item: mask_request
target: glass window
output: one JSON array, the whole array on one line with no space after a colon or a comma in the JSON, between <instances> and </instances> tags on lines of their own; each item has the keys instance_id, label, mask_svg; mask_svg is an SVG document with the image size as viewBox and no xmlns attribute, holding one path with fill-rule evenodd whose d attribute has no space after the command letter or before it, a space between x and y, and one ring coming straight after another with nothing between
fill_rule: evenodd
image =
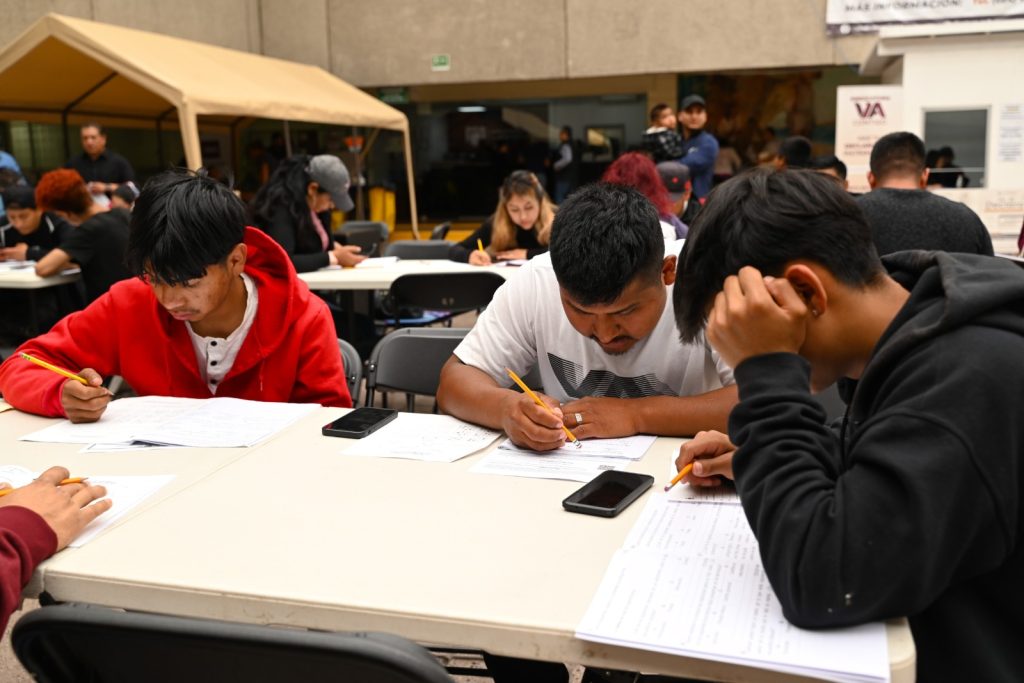
<instances>
[{"instance_id":1,"label":"glass window","mask_svg":"<svg viewBox=\"0 0 1024 683\"><path fill-rule=\"evenodd\" d=\"M930 170L929 184L942 187L984 187L986 183L985 172L988 109L925 112L924 139L928 155L927 162Z\"/></svg>"}]
</instances>

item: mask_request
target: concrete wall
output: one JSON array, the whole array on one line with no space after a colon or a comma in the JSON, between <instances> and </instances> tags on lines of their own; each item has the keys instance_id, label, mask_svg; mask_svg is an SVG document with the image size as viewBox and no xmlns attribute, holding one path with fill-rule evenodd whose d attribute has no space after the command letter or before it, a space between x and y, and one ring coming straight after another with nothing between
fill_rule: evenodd
<instances>
[{"instance_id":1,"label":"concrete wall","mask_svg":"<svg viewBox=\"0 0 1024 683\"><path fill-rule=\"evenodd\" d=\"M902 79L905 129L923 136L925 111L944 110L987 109L986 188L941 191L944 195L969 205L982 217L993 236L997 251L1016 253L1016 241L1024 214L1024 161L1000 161L1001 126L1013 123L1004 121L1000 115L1003 105L1024 105L1024 88L1008 86L1021 83L1020 67L1024 62L1024 42L1020 33L956 37L932 41L913 41L903 57Z\"/></svg>"},{"instance_id":2,"label":"concrete wall","mask_svg":"<svg viewBox=\"0 0 1024 683\"><path fill-rule=\"evenodd\" d=\"M873 42L873 36L832 39L825 34L825 0L685 0L647 0L641 4L616 0L520 0L514 4L487 0L281 0L178 0L174 3L145 0L0 0L0 44L6 43L37 18L50 11L152 31L319 65L360 86L501 83L631 75L797 67L860 63ZM451 55L450 71L432 71L430 58L438 53ZM653 99L675 99L653 94Z\"/></svg>"}]
</instances>

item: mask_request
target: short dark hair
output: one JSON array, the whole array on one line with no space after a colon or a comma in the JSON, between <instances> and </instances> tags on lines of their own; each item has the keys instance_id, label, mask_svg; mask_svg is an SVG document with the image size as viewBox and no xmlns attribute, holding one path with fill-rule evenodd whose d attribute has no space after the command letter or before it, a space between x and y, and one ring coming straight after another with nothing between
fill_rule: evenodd
<instances>
[{"instance_id":1,"label":"short dark hair","mask_svg":"<svg viewBox=\"0 0 1024 683\"><path fill-rule=\"evenodd\" d=\"M36 209L35 191L34 187L27 185L12 185L3 190L2 197L5 209Z\"/></svg>"},{"instance_id":2,"label":"short dark hair","mask_svg":"<svg viewBox=\"0 0 1024 683\"><path fill-rule=\"evenodd\" d=\"M785 139L779 146L779 156L783 158L787 168L792 169L805 168L809 165L812 154L812 144L808 138L801 136L792 136Z\"/></svg>"},{"instance_id":3,"label":"short dark hair","mask_svg":"<svg viewBox=\"0 0 1024 683\"><path fill-rule=\"evenodd\" d=\"M655 123L665 110L669 110L670 106L665 103L658 103L652 107L649 113L649 118L651 123Z\"/></svg>"},{"instance_id":4,"label":"short dark hair","mask_svg":"<svg viewBox=\"0 0 1024 683\"><path fill-rule=\"evenodd\" d=\"M145 184L134 206L125 260L131 272L139 276L148 275L165 284L177 285L205 276L208 266L223 263L234 247L243 241L246 227L246 207L226 186L204 175L183 171L168 171L153 177Z\"/></svg>"},{"instance_id":5,"label":"short dark hair","mask_svg":"<svg viewBox=\"0 0 1024 683\"><path fill-rule=\"evenodd\" d=\"M555 215L549 248L554 272L559 283L573 299L583 305L607 304L618 298L626 287L639 276L654 282L659 281L665 248L657 210L643 194L630 187L609 183L594 183L578 190L568 197Z\"/></svg>"},{"instance_id":6,"label":"short dark hair","mask_svg":"<svg viewBox=\"0 0 1024 683\"><path fill-rule=\"evenodd\" d=\"M907 132L895 132L881 137L873 146L870 157L870 170L877 180L894 175L920 175L925 169L926 149L921 139L913 133Z\"/></svg>"},{"instance_id":7,"label":"short dark hair","mask_svg":"<svg viewBox=\"0 0 1024 683\"><path fill-rule=\"evenodd\" d=\"M846 164L834 155L823 155L814 158L810 164L810 168L817 170L821 170L834 169L839 177L846 180L848 170Z\"/></svg>"},{"instance_id":8,"label":"short dark hair","mask_svg":"<svg viewBox=\"0 0 1024 683\"><path fill-rule=\"evenodd\" d=\"M766 275L781 276L786 265L797 259L812 261L828 269L840 282L857 287L870 286L882 275L883 270L872 239L871 231L856 202L833 180L813 171L784 171L760 168L739 175L715 188L692 226L679 260L673 298L676 321L683 342L694 341L704 328L709 310L726 277L735 274L744 266L753 266Z\"/></svg>"},{"instance_id":9,"label":"short dark hair","mask_svg":"<svg viewBox=\"0 0 1024 683\"><path fill-rule=\"evenodd\" d=\"M93 121L88 122L84 123L80 126L80 131L89 128L93 128L97 129L98 134L106 136L106 132L104 128L100 123Z\"/></svg>"}]
</instances>

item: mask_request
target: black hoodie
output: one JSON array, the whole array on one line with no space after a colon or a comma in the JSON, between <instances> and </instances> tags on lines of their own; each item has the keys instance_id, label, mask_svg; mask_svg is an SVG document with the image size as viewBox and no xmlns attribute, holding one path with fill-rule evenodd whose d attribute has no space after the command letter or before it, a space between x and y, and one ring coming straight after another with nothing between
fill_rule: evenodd
<instances>
[{"instance_id":1,"label":"black hoodie","mask_svg":"<svg viewBox=\"0 0 1024 683\"><path fill-rule=\"evenodd\" d=\"M824 411L809 398L809 363L793 354L772 354L748 359L735 369L741 400L730 416L728 433L738 448L732 465L744 510L758 540L764 567L789 621L804 628L836 627L908 615L918 651L918 680L1024 681L1024 562L1021 497L1024 448L1024 420L1019 412L1024 391L1024 272L1014 264L989 257L928 252L902 252L883 259L891 275L912 294L881 337L858 383L848 387L849 410L841 431L827 428Z\"/></svg>"}]
</instances>

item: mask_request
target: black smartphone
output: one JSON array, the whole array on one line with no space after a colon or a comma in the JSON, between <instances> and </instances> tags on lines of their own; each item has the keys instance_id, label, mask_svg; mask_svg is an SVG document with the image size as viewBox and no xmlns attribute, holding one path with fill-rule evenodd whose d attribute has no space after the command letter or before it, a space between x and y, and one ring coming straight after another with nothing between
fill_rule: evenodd
<instances>
[{"instance_id":1,"label":"black smartphone","mask_svg":"<svg viewBox=\"0 0 1024 683\"><path fill-rule=\"evenodd\" d=\"M654 477L649 475L612 470L607 470L563 500L563 507L569 511L607 517L615 517L653 485Z\"/></svg>"},{"instance_id":2,"label":"black smartphone","mask_svg":"<svg viewBox=\"0 0 1024 683\"><path fill-rule=\"evenodd\" d=\"M376 431L396 418L399 411L393 409L361 407L346 414L322 428L322 435L349 438L362 438Z\"/></svg>"}]
</instances>

